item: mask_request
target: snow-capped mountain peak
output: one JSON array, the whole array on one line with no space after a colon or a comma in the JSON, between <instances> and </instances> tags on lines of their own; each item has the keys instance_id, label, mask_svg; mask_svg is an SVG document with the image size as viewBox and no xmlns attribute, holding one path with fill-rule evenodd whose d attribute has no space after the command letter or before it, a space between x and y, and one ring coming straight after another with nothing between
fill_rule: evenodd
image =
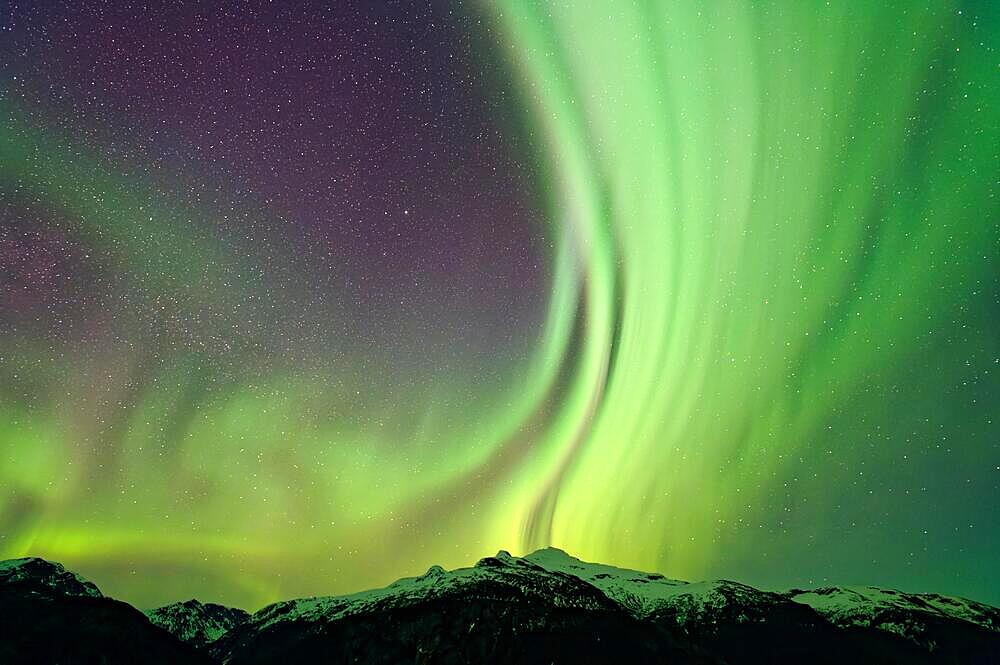
<instances>
[{"instance_id":1,"label":"snow-capped mountain peak","mask_svg":"<svg viewBox=\"0 0 1000 665\"><path fill-rule=\"evenodd\" d=\"M214 641L231 629L247 620L250 614L244 610L211 603L203 603L194 599L175 603L147 611L146 615L152 623L165 629L181 640L197 647L204 646Z\"/></svg>"},{"instance_id":2,"label":"snow-capped mountain peak","mask_svg":"<svg viewBox=\"0 0 1000 665\"><path fill-rule=\"evenodd\" d=\"M871 586L833 586L807 590L794 589L787 594L790 599L809 606L835 625L845 627L852 626L878 629L899 635L929 647L932 640L927 635L939 623L959 620L993 631L1000 631L1000 609L967 599L936 594L918 594Z\"/></svg>"}]
</instances>

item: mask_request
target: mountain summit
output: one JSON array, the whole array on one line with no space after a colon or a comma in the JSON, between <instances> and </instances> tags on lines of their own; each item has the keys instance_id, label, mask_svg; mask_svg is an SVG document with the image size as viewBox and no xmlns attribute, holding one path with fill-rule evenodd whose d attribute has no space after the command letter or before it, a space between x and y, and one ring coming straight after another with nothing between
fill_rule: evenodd
<instances>
[{"instance_id":1,"label":"mountain summit","mask_svg":"<svg viewBox=\"0 0 1000 665\"><path fill-rule=\"evenodd\" d=\"M179 639L196 647L203 647L220 637L228 631L244 622L250 617L249 613L241 609L228 607L213 603L202 603L195 599L176 603L151 610L146 613L152 623L165 629Z\"/></svg>"},{"instance_id":2,"label":"mountain summit","mask_svg":"<svg viewBox=\"0 0 1000 665\"><path fill-rule=\"evenodd\" d=\"M17 588L42 592L52 592L65 595L94 597L98 598L103 597L97 586L75 573L68 571L60 564L35 557L24 558L0 561L0 585L7 589Z\"/></svg>"},{"instance_id":3,"label":"mountain summit","mask_svg":"<svg viewBox=\"0 0 1000 665\"><path fill-rule=\"evenodd\" d=\"M520 558L502 551L469 567L448 571L436 565L418 577L404 578L383 588L342 596L305 598L274 603L251 615L242 610L191 600L142 613L119 601L104 597L93 584L53 563L34 558L0 562L0 613L8 619L0 623L0 662L128 663L132 662L256 664L275 663L700 663L1000 663L1000 610L975 601L933 594L912 594L873 587L831 587L775 593L727 580L691 583L649 573L582 561L560 550L549 547Z\"/></svg>"}]
</instances>

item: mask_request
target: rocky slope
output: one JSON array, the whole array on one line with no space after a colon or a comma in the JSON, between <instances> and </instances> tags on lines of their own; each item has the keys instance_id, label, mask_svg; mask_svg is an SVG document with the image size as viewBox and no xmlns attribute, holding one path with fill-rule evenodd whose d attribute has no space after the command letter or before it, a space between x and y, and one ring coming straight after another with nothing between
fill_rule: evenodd
<instances>
[{"instance_id":1,"label":"rocky slope","mask_svg":"<svg viewBox=\"0 0 1000 665\"><path fill-rule=\"evenodd\" d=\"M668 579L663 576L579 561L558 549L548 548L525 557L549 569L567 572L593 583L634 615L656 624L670 626L728 662L795 662L800 659L816 662L975 662L1000 663L1000 610L981 603L934 594L910 594L872 587L819 589L811 591L793 590L786 593L768 592L727 580L692 583Z\"/></svg>"},{"instance_id":2,"label":"rocky slope","mask_svg":"<svg viewBox=\"0 0 1000 665\"><path fill-rule=\"evenodd\" d=\"M61 564L50 562L40 558L31 557L0 561L0 588L9 589L16 588L44 593L53 592L69 596L84 596L96 598L103 597L96 585L75 573L66 570Z\"/></svg>"},{"instance_id":3,"label":"rocky slope","mask_svg":"<svg viewBox=\"0 0 1000 665\"><path fill-rule=\"evenodd\" d=\"M211 603L202 603L194 599L175 603L145 612L152 623L166 630L182 641L198 648L203 648L230 630L246 621L251 615L244 610Z\"/></svg>"},{"instance_id":4,"label":"rocky slope","mask_svg":"<svg viewBox=\"0 0 1000 665\"><path fill-rule=\"evenodd\" d=\"M13 665L24 663L38 664L141 663L159 664L176 663L206 664L212 662L167 632L151 624L141 612L126 603L103 596L95 585L57 564L35 558L0 561L0 663Z\"/></svg>"},{"instance_id":5,"label":"rocky slope","mask_svg":"<svg viewBox=\"0 0 1000 665\"><path fill-rule=\"evenodd\" d=\"M874 587L828 587L811 590L793 590L785 594L795 602L808 605L832 624L841 628L872 629L899 636L929 652L942 656L954 654L956 650L983 642L987 644L994 642L1000 630L1000 609L966 599L932 594L913 594Z\"/></svg>"},{"instance_id":6,"label":"rocky slope","mask_svg":"<svg viewBox=\"0 0 1000 665\"><path fill-rule=\"evenodd\" d=\"M435 566L419 577L402 579L385 588L341 597L299 599L277 603L258 611L250 620L213 644L212 653L221 661L234 664L267 663L286 657L298 662L371 663L432 662L436 663L669 662L696 663L716 661L671 632L638 620L600 590L573 575L548 571L527 559L515 558L504 552L480 561L473 567L447 571Z\"/></svg>"},{"instance_id":7,"label":"rocky slope","mask_svg":"<svg viewBox=\"0 0 1000 665\"><path fill-rule=\"evenodd\" d=\"M502 551L469 567L448 571L435 566L422 576L402 579L386 587L345 596L309 598L278 602L252 614L192 600L149 611L150 620L126 604L103 597L94 585L56 565L35 558L0 563L0 662L126 663L130 662L225 663L235 665L255 663L647 663L1000 663L1000 610L981 603L932 594L910 594L870 587L835 587L774 593L727 580L689 583L654 574L583 562L551 547L519 558Z\"/></svg>"}]
</instances>

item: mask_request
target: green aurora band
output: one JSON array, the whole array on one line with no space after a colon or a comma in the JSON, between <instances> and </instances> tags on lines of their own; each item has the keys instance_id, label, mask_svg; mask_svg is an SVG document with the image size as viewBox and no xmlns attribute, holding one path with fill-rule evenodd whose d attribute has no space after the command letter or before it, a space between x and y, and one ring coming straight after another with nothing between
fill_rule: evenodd
<instances>
[{"instance_id":1,"label":"green aurora band","mask_svg":"<svg viewBox=\"0 0 1000 665\"><path fill-rule=\"evenodd\" d=\"M941 405L924 384L913 388L913 367L938 354L944 383L954 360L997 349L995 289L998 209L994 180L998 145L994 51L997 25L983 25L947 2L928 9L890 3L650 3L583 7L579 3L513 4L497 10L548 144L552 219L566 228L564 278L555 280L554 305L586 310L572 386L547 435L557 456L513 491L524 500L519 541L525 549L553 542L597 560L621 561L691 577L710 572L721 551L750 544L720 536L733 522L769 528L767 538L808 539L840 500L835 465L846 456L886 465L905 459L906 443L934 417L972 464L997 451L995 377L969 403ZM564 340L540 364L548 379L563 360ZM808 477L786 473L799 456L810 456ZM765 515L783 501L785 515Z\"/></svg>"},{"instance_id":2,"label":"green aurora band","mask_svg":"<svg viewBox=\"0 0 1000 665\"><path fill-rule=\"evenodd\" d=\"M202 330L198 350L141 349L157 326L138 315L118 321L137 342L96 331L94 348L68 348L75 361L52 356L33 334L2 331L0 413L1 556L44 555L88 574L107 592L144 606L192 596L254 608L279 598L358 590L439 565L459 566L502 548L520 553L551 544L582 557L692 579L724 576L766 586L862 582L958 593L998 603L996 510L1000 405L997 172L1000 125L997 53L1000 13L988 3L713 2L504 2L483 8L524 103L525 131L537 138L538 187L554 238L545 320L477 379L459 367L442 373L433 395L401 403L393 393L354 399L363 374L392 375L392 364L258 363L246 376L222 376L223 358L275 355L279 342L237 330L244 320L301 318L318 329L344 315L336 310L298 313L296 275L264 275L248 245L220 243L200 234L198 220L213 214L165 192L161 184L121 175L69 139L40 128L8 100L0 105L0 184L61 211L95 254L109 257L141 297L130 312L161 308ZM213 320L203 299L222 282L234 303L253 293L258 308ZM383 428L370 423L394 411Z\"/></svg>"}]
</instances>

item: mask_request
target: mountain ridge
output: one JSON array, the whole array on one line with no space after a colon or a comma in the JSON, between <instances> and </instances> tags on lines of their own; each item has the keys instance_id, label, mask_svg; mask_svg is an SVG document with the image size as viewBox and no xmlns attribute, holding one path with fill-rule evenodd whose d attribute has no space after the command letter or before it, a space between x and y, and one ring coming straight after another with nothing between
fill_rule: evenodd
<instances>
[{"instance_id":1,"label":"mountain ridge","mask_svg":"<svg viewBox=\"0 0 1000 665\"><path fill-rule=\"evenodd\" d=\"M803 662L1000 663L1000 609L973 600L936 594L916 594L876 587L832 586L774 592L727 580L688 582L653 573L582 561L557 548L545 548L518 558L503 550L468 567L449 570L433 565L422 575L400 579L384 587L338 596L321 596L278 601L253 613L192 599L141 612L126 604L104 596L93 583L53 562L31 557L0 562L0 611L15 608L37 618L46 629L34 629L27 620L18 634L0 621L0 662L39 662L36 652L90 654L72 662L131 662L129 656L153 644L163 656L158 662L226 663L321 662L393 663L398 662L595 662L762 663ZM95 613L115 619L92 632L69 629L63 644L51 632L84 624ZM133 642L114 643L113 636L127 630Z\"/></svg>"}]
</instances>

